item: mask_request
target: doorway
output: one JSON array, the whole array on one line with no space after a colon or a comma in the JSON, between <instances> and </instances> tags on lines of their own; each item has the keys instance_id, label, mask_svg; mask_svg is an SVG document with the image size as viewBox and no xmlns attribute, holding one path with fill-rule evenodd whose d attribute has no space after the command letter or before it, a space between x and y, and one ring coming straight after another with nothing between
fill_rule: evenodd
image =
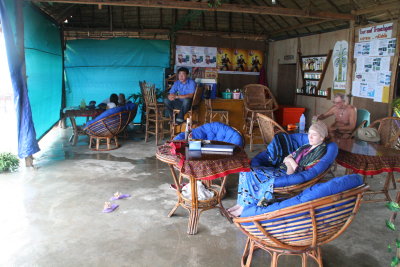
<instances>
[{"instance_id":1,"label":"doorway","mask_svg":"<svg viewBox=\"0 0 400 267\"><path fill-rule=\"evenodd\" d=\"M280 105L287 105L294 106L295 102L296 82L296 78L297 64L279 64L278 71L278 80L277 87L278 89L277 100Z\"/></svg>"}]
</instances>

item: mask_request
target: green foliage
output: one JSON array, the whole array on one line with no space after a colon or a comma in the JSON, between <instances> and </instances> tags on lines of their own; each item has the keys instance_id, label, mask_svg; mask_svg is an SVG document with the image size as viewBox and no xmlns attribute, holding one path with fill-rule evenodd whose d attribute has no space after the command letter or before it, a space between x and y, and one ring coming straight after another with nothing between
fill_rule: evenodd
<instances>
[{"instance_id":1,"label":"green foliage","mask_svg":"<svg viewBox=\"0 0 400 267\"><path fill-rule=\"evenodd\" d=\"M17 170L19 166L19 159L14 155L10 153L0 153L0 172L11 172Z\"/></svg>"},{"instance_id":2,"label":"green foliage","mask_svg":"<svg viewBox=\"0 0 400 267\"><path fill-rule=\"evenodd\" d=\"M400 110L400 98L396 98L392 103L392 105L395 109L396 108Z\"/></svg>"},{"instance_id":3,"label":"green foliage","mask_svg":"<svg viewBox=\"0 0 400 267\"><path fill-rule=\"evenodd\" d=\"M389 220L385 220L385 221L387 228L391 229L389 230L395 231L396 229L396 225L395 227L394 223Z\"/></svg>"},{"instance_id":4,"label":"green foliage","mask_svg":"<svg viewBox=\"0 0 400 267\"><path fill-rule=\"evenodd\" d=\"M127 100L133 100L131 101L139 105L142 104L144 104L144 100L143 96L141 92L134 94L128 96ZM156 89L156 93L157 99L163 99L167 96L168 92L168 91L157 88Z\"/></svg>"},{"instance_id":5,"label":"green foliage","mask_svg":"<svg viewBox=\"0 0 400 267\"><path fill-rule=\"evenodd\" d=\"M395 256L392 258L391 265L391 267L394 267L398 265L399 263L399 258Z\"/></svg>"},{"instance_id":6,"label":"green foliage","mask_svg":"<svg viewBox=\"0 0 400 267\"><path fill-rule=\"evenodd\" d=\"M217 8L222 5L222 0L208 0L208 6L211 8Z\"/></svg>"}]
</instances>

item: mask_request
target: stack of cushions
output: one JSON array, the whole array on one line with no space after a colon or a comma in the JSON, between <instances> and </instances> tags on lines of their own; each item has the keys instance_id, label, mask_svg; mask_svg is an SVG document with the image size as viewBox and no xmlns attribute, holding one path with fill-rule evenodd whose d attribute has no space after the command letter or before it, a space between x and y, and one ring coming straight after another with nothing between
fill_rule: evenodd
<instances>
[{"instance_id":1,"label":"stack of cushions","mask_svg":"<svg viewBox=\"0 0 400 267\"><path fill-rule=\"evenodd\" d=\"M213 123L208 123L201 126L192 130L192 139L197 139L219 141L227 142L242 147L244 146L244 142L242 137L240 133L233 128L225 124L218 122L211 122ZM184 131L175 137L174 140L184 140L185 135Z\"/></svg>"},{"instance_id":2,"label":"stack of cushions","mask_svg":"<svg viewBox=\"0 0 400 267\"><path fill-rule=\"evenodd\" d=\"M91 120L90 120L84 125L84 129L85 129L95 122L102 119L114 114L124 111L129 111L134 110L137 106L137 105L131 102L130 102L126 104L126 105L109 109L105 111L95 118Z\"/></svg>"},{"instance_id":3,"label":"stack of cushions","mask_svg":"<svg viewBox=\"0 0 400 267\"><path fill-rule=\"evenodd\" d=\"M327 150L326 154L322 157L320 161L311 168L307 170L289 175L285 175L275 178L274 187L282 187L300 184L304 183L316 177L322 173L330 167L334 162L338 153L338 147L336 143L330 142L327 146ZM274 167L278 168L280 166L271 166L271 163L268 159L270 154L272 154L272 147L268 145L267 149L257 155L252 159L251 164L252 167L263 166L267 166ZM292 134L288 136L292 139L292 141L294 150L301 146L309 143L307 134Z\"/></svg>"},{"instance_id":4,"label":"stack of cushions","mask_svg":"<svg viewBox=\"0 0 400 267\"><path fill-rule=\"evenodd\" d=\"M337 177L332 179L327 182L317 184L305 190L298 195L280 202L274 203L266 207L260 207L256 205L252 205L244 208L241 217L246 217L258 215L282 209L325 197L340 193L341 192L355 188L363 184L363 180L361 176L356 174L346 175L347 176Z\"/></svg>"}]
</instances>

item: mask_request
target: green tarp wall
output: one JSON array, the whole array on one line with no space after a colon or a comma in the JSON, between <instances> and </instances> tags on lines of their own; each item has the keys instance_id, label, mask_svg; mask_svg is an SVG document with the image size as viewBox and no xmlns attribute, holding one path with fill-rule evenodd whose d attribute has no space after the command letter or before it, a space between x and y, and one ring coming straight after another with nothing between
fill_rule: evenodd
<instances>
[{"instance_id":1,"label":"green tarp wall","mask_svg":"<svg viewBox=\"0 0 400 267\"><path fill-rule=\"evenodd\" d=\"M60 32L59 28L42 13L29 2L25 1L23 10L24 18L24 40L27 82L28 94L31 106L34 125L36 130L37 138L40 138L55 123L60 119L60 115L62 95L62 54ZM10 17L13 22L13 29L15 33L15 16L13 0L7 0L6 5Z\"/></svg>"},{"instance_id":2,"label":"green tarp wall","mask_svg":"<svg viewBox=\"0 0 400 267\"><path fill-rule=\"evenodd\" d=\"M85 39L68 41L66 46L64 63L65 67L66 106L78 106L83 98L86 103L92 100L99 104L113 93L124 93L127 97L132 94L140 92L139 82L144 80L155 84L157 88L164 88L164 69L169 66L169 52L170 46L169 41L150 40L123 38L115 38L106 40L97 40ZM140 111L134 121L140 123Z\"/></svg>"}]
</instances>

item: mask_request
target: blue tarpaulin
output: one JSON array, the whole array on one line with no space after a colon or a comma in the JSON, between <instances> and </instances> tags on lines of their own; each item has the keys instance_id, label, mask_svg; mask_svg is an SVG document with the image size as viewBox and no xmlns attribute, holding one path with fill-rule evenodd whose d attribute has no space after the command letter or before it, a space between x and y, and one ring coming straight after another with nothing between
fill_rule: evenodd
<instances>
[{"instance_id":1,"label":"blue tarpaulin","mask_svg":"<svg viewBox=\"0 0 400 267\"><path fill-rule=\"evenodd\" d=\"M139 81L145 80L156 85L157 88L164 89L164 69L169 66L169 41L135 39L123 38L114 38L107 40L93 40L89 39L68 41L65 53L66 93L66 98L67 106L78 106L83 98L87 104L90 100L95 100L98 104L113 93L124 93L127 97L132 94L140 92ZM140 121L140 113L136 117L135 122ZM82 119L79 123L83 123Z\"/></svg>"},{"instance_id":2,"label":"blue tarpaulin","mask_svg":"<svg viewBox=\"0 0 400 267\"><path fill-rule=\"evenodd\" d=\"M5 38L8 59L13 89L14 89L14 99L17 117L18 145L18 154L20 158L25 158L39 151L40 150L36 139L36 134L32 119L31 107L29 101L25 76L25 63L23 43L24 37L24 20L22 8L23 2L21 1L0 0L0 17L3 31Z\"/></svg>"}]
</instances>

